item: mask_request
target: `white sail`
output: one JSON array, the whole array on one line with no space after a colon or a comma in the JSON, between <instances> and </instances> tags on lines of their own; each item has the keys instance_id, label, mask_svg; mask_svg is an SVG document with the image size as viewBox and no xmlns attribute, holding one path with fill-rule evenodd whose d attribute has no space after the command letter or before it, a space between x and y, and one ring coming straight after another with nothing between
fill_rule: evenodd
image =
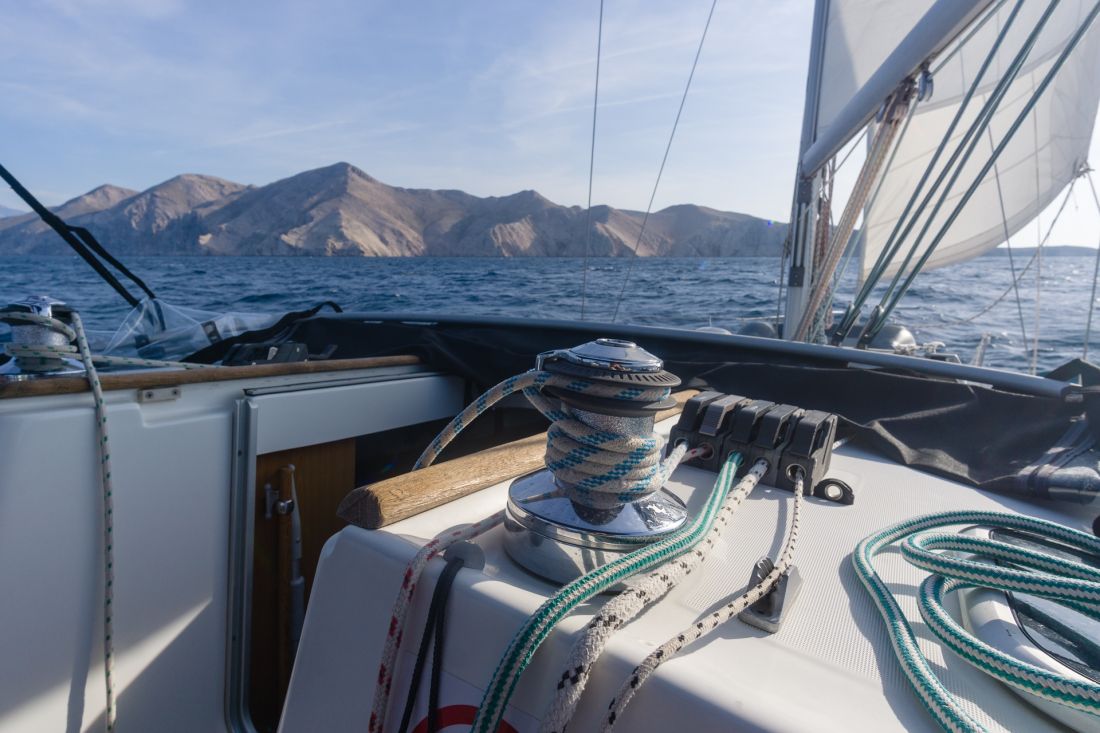
<instances>
[{"instance_id":1,"label":"white sail","mask_svg":"<svg viewBox=\"0 0 1100 733\"><path fill-rule=\"evenodd\" d=\"M815 140L826 137L849 102L863 87L937 0L829 0L827 11Z\"/></svg>"},{"instance_id":2,"label":"white sail","mask_svg":"<svg viewBox=\"0 0 1100 733\"><path fill-rule=\"evenodd\" d=\"M939 267L969 259L995 247L1033 220L1075 176L1086 160L1100 98L1100 24L1083 39L1002 154L924 268ZM872 208L866 213L861 278L866 276L889 237L916 184L931 159L959 105L1015 3L1010 1L936 72L934 95L917 107ZM926 243L935 234L979 171L1092 6L1091 0L1064 0L1054 12L1027 61L996 112L988 129L931 227ZM1029 2L1024 4L946 150L952 152L1048 3ZM885 272L893 275L899 264L899 256ZM920 218L917 230L926 222Z\"/></svg>"}]
</instances>

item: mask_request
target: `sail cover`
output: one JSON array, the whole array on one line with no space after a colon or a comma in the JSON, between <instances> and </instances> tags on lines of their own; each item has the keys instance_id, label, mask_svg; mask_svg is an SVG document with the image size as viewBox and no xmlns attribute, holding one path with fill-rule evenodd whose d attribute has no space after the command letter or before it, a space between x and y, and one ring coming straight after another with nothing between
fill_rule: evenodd
<instances>
[{"instance_id":1,"label":"sail cover","mask_svg":"<svg viewBox=\"0 0 1100 733\"><path fill-rule=\"evenodd\" d=\"M1079 44L937 248L925 266L931 269L967 260L999 245L1038 216L1075 176L1086 161L1100 97L1100 24L1095 24ZM865 278L884 246L913 191L1015 3L1009 0L951 57L949 48L939 69L934 60L934 95L918 104L879 191L865 215L861 278ZM982 139L933 223L925 243L931 240L1004 135L1093 5L1092 0L1064 0L1055 10L1017 78L1007 92ZM940 166L957 144L1047 6L1047 2L1025 2L955 132ZM907 3L833 2L840 26L851 29L848 46L877 31L844 16L870 5L892 5L896 13L908 12ZM898 256L885 273L892 276L900 263ZM912 234L926 224L927 211ZM819 114L819 122L828 123L828 114ZM830 110L823 96L821 112ZM911 237L902 247L907 252Z\"/></svg>"}]
</instances>

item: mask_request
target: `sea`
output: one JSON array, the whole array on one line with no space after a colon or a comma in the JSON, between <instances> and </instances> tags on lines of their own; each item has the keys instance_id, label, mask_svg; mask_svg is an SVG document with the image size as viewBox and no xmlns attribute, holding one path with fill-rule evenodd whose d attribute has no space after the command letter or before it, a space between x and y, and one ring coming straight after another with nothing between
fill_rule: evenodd
<instances>
[{"instance_id":1,"label":"sea","mask_svg":"<svg viewBox=\"0 0 1100 733\"><path fill-rule=\"evenodd\" d=\"M774 258L541 258L436 258L130 257L126 264L146 282L164 303L214 312L278 314L330 300L349 310L421 314L509 316L536 319L577 319L686 328L721 327L736 333L749 320L775 317L779 292L779 261ZM941 342L964 363L971 363L983 337L987 342L983 364L1026 373L1034 368L1040 374L1083 354L1096 256L1085 254L1043 257L1040 290L1036 292L1034 265L1021 279L1017 301L1008 257L998 252L920 275L894 315L894 321L911 329L920 343ZM34 294L47 294L79 309L88 328L108 332L122 321L130 307L77 257L0 257L0 305ZM1100 317L1098 313L1089 343L1089 356L1100 361ZM836 305L844 306L855 287L854 275L842 278ZM1027 260L1018 252L1014 264L1018 272Z\"/></svg>"}]
</instances>

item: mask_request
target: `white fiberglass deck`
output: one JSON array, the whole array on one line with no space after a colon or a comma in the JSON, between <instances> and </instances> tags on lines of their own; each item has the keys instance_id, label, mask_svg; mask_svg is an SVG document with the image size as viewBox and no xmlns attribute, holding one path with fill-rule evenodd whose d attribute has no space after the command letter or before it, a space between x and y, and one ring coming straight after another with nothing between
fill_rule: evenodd
<instances>
[{"instance_id":1,"label":"white fiberglass deck","mask_svg":"<svg viewBox=\"0 0 1100 733\"><path fill-rule=\"evenodd\" d=\"M850 567L850 551L863 536L906 517L949 509L1020 510L1082 528L1082 523L1044 506L1027 505L929 476L850 449L839 449L829 474L850 482L857 496L854 506L844 506L808 499L795 560L805 584L779 633L771 636L734 619L660 668L634 700L616 731L837 730L939 730L911 691L894 658L883 624ZM365 730L390 610L406 564L423 542L445 528L482 518L503 506L508 484L502 484L376 532L349 527L330 540L323 554L281 726L284 732ZM790 493L759 486L736 514L715 553L679 587L615 636L592 676L571 731L598 730L611 697L636 663L662 642L745 588L753 562L763 554L775 555L793 499ZM442 706L474 705L516 628L555 588L516 567L503 552L499 527L478 542L486 549L487 569L458 573L449 610ZM913 594L923 575L889 550L878 564L915 626L923 649L943 681L992 730L1042 730L1054 725L1007 690L949 653L945 654L920 622ZM520 733L536 730L573 641L602 599L596 599L563 622L536 655L519 684L506 719ZM402 650L387 728L396 729L431 590L444 562L435 560L419 587ZM714 474L685 466L675 472L670 487L696 509L712 487ZM413 726L426 708L422 699Z\"/></svg>"}]
</instances>

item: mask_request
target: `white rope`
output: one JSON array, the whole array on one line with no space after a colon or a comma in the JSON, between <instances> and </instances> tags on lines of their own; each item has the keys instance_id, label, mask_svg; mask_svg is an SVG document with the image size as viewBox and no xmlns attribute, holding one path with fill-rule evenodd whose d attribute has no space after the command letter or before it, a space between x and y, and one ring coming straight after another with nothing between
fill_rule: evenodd
<instances>
[{"instance_id":1,"label":"white rope","mask_svg":"<svg viewBox=\"0 0 1100 733\"><path fill-rule=\"evenodd\" d=\"M119 357L108 357L93 355L89 346L80 316L77 312L71 311L72 327L57 319L36 314L7 312L0 314L0 321L19 326L31 325L46 328L64 336L70 343L65 345L30 346L10 343L4 348L8 355L18 360L21 366L46 370L55 366L63 359L79 356L93 395L102 492L103 528L103 653L105 701L105 728L110 733L115 729L117 717L113 675L114 663L114 637L113 626L114 584L113 485L107 416L103 391L95 364L130 366L205 368L212 365L191 364Z\"/></svg>"},{"instance_id":2,"label":"white rope","mask_svg":"<svg viewBox=\"0 0 1100 733\"><path fill-rule=\"evenodd\" d=\"M833 232L826 252L815 275L814 287L808 303L792 336L794 340L804 340L812 335L813 326L819 317L827 293L831 291L832 278L841 256L847 248L851 234L859 217L886 162L888 153L904 119L900 114L900 105L891 103L886 115L873 140L871 148L844 209L839 224Z\"/></svg>"},{"instance_id":3,"label":"white rope","mask_svg":"<svg viewBox=\"0 0 1100 733\"><path fill-rule=\"evenodd\" d=\"M109 440L106 411L102 389L79 314L72 312L72 320L77 344L93 394L100 459L100 471L102 487L104 584L103 591L104 599L103 622L105 704L105 726L108 733L114 730L116 722L116 712L113 677L113 608L114 586L113 485L111 470Z\"/></svg>"},{"instance_id":4,"label":"white rope","mask_svg":"<svg viewBox=\"0 0 1100 733\"><path fill-rule=\"evenodd\" d=\"M661 664L672 658L685 647L712 632L766 595L792 564L799 531L804 489L804 477L800 474L796 481L790 524L786 540L773 570L755 586L727 603L724 607L701 619L694 625L685 629L650 654L632 673L612 700L602 730L609 731L621 718L623 712L637 692Z\"/></svg>"},{"instance_id":5,"label":"white rope","mask_svg":"<svg viewBox=\"0 0 1100 733\"><path fill-rule=\"evenodd\" d=\"M606 604L590 621L573 647L557 684L555 696L541 722L540 729L541 733L562 733L571 719L593 668L613 634L679 583L705 560L735 511L758 483L767 470L768 462L758 461L726 497L707 536L695 550L673 559L641 578L629 581L626 589Z\"/></svg>"},{"instance_id":6,"label":"white rope","mask_svg":"<svg viewBox=\"0 0 1100 733\"><path fill-rule=\"evenodd\" d=\"M506 708L522 674L539 648L560 621L582 603L638 574L650 571L673 557L692 551L696 544L708 534L717 512L731 488L740 460L739 453L731 453L724 462L705 506L688 529L682 529L610 561L563 586L530 615L513 637L496 668L483 696L470 733L497 733Z\"/></svg>"}]
</instances>

